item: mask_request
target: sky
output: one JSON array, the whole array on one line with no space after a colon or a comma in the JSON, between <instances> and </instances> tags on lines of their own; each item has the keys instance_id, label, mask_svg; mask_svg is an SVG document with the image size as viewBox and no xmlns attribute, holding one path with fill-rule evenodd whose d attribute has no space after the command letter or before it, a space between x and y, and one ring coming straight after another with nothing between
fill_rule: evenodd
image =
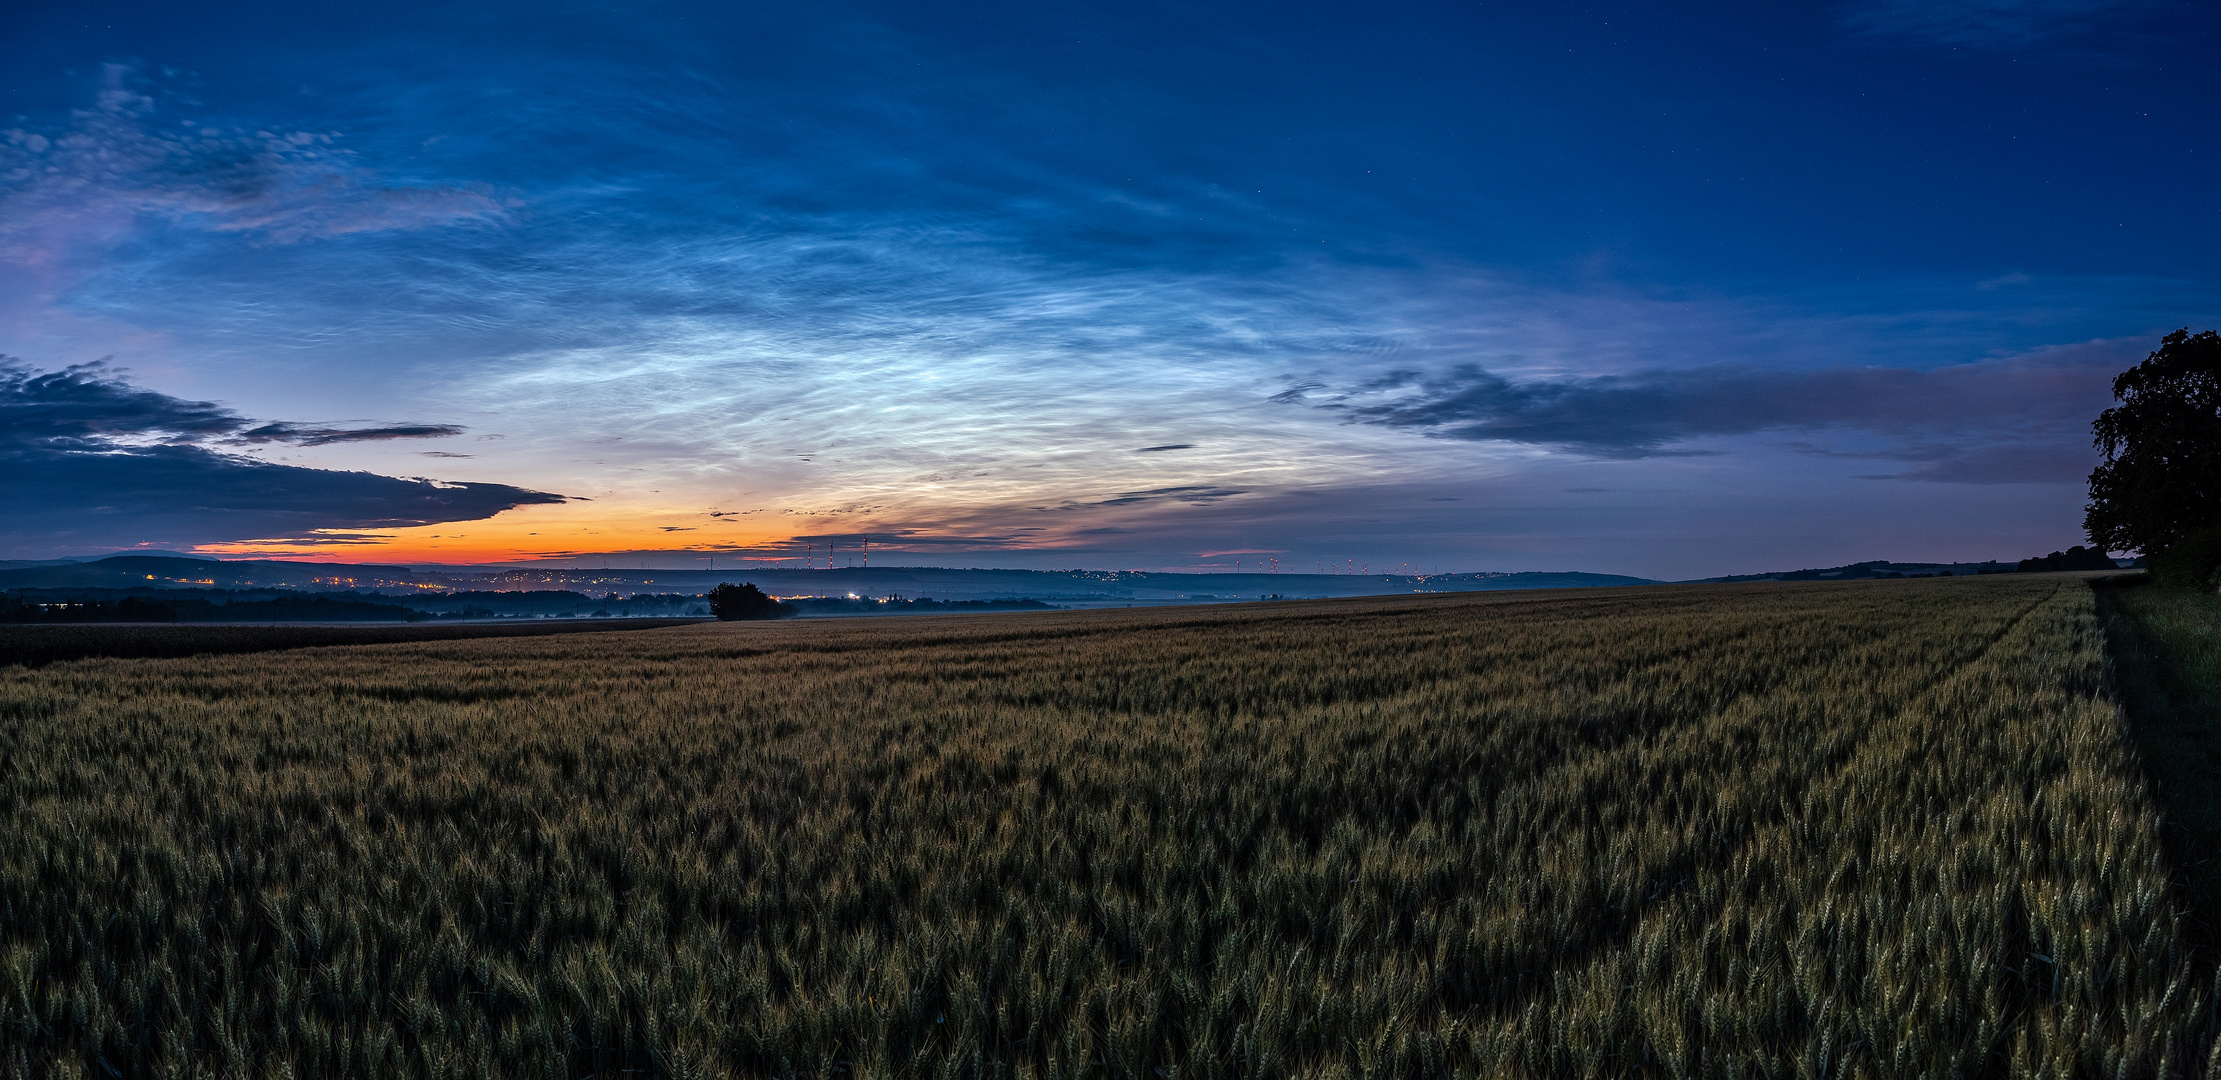
<instances>
[{"instance_id":1,"label":"sky","mask_svg":"<svg viewBox=\"0 0 2221 1080\"><path fill-rule=\"evenodd\" d=\"M0 559L146 549L372 562L696 566L705 557L1039 568L1581 570L1669 578L1889 560L2016 559L2078 544L2095 418L2112 381L2173 329L2221 325L2221 84L2214 8L2165 0L1856 0L1847 3L1579 4L162 4L87 2L0 12L0 506Z\"/></svg>"}]
</instances>

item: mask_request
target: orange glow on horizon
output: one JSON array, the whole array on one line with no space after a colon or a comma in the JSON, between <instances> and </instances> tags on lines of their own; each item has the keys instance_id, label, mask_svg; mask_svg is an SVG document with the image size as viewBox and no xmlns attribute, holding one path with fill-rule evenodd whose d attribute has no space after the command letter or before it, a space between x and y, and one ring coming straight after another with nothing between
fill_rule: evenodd
<instances>
[{"instance_id":1,"label":"orange glow on horizon","mask_svg":"<svg viewBox=\"0 0 2221 1080\"><path fill-rule=\"evenodd\" d=\"M463 565L532 563L555 559L588 558L610 553L668 552L672 557L696 553L702 557L739 558L743 551L758 552L764 560L786 557L787 536L754 530L665 527L651 523L658 515L583 518L559 508L522 508L490 519L382 530L320 530L302 537L203 544L191 549L199 553L228 557L352 563L445 563Z\"/></svg>"},{"instance_id":2,"label":"orange glow on horizon","mask_svg":"<svg viewBox=\"0 0 2221 1080\"><path fill-rule=\"evenodd\" d=\"M839 531L808 529L813 520L775 517L743 519L733 516L578 503L560 506L524 507L482 520L380 530L318 530L299 536L194 545L190 551L224 558L367 564L525 565L609 557L611 569L630 569L644 559L659 569L710 568L712 558L724 569L743 562L787 566L868 565L869 556L911 551L891 530L880 532L874 522L852 521ZM1055 538L1042 537L1027 548L1061 547ZM919 530L907 527L900 535L912 541L920 538ZM775 532L763 526L778 524L791 528Z\"/></svg>"}]
</instances>

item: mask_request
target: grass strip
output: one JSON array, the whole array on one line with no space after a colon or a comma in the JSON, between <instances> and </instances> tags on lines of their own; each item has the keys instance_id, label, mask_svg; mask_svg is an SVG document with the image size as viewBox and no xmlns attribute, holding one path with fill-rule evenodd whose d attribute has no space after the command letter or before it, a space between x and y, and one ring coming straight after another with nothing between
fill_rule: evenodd
<instances>
[{"instance_id":1,"label":"grass strip","mask_svg":"<svg viewBox=\"0 0 2221 1080\"><path fill-rule=\"evenodd\" d=\"M2140 577L2107 580L2096 590L2116 683L2153 790L2165 810L2161 835L2182 883L2181 895L2192 916L2186 930L2208 955L2221 950L2221 595L2151 586Z\"/></svg>"}]
</instances>

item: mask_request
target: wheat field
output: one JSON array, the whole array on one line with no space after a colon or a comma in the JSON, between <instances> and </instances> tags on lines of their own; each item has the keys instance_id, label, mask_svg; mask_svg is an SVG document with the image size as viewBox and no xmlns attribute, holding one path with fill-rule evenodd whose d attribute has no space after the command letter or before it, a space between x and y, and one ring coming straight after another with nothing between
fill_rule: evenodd
<instances>
[{"instance_id":1,"label":"wheat field","mask_svg":"<svg viewBox=\"0 0 2221 1080\"><path fill-rule=\"evenodd\" d=\"M1408 597L1197 608L763 624L0 667L0 1069L28 1076L1218 1076L2111 1077L2218 1075L2213 965L2187 946L2153 800L2113 699L2092 590L2071 575Z\"/></svg>"}]
</instances>

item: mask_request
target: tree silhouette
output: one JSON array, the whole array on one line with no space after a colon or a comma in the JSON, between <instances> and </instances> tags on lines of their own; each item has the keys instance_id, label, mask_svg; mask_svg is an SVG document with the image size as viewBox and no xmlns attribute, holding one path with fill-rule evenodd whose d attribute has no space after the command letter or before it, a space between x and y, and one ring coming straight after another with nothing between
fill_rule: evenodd
<instances>
[{"instance_id":1,"label":"tree silhouette","mask_svg":"<svg viewBox=\"0 0 2221 1080\"><path fill-rule=\"evenodd\" d=\"M2095 443L2106 459L2090 476L2085 529L2100 550L2134 552L2162 559L2205 561L2221 534L2221 336L2210 330L2192 336L2185 328L2169 335L2145 361L2114 379L2113 393L2120 404L2104 411L2093 425ZM2212 566L2182 567L2202 581Z\"/></svg>"},{"instance_id":2,"label":"tree silhouette","mask_svg":"<svg viewBox=\"0 0 2221 1080\"><path fill-rule=\"evenodd\" d=\"M752 583L739 584L722 583L706 594L711 614L723 621L770 619L786 617L799 613L794 605L781 602L762 592Z\"/></svg>"}]
</instances>

